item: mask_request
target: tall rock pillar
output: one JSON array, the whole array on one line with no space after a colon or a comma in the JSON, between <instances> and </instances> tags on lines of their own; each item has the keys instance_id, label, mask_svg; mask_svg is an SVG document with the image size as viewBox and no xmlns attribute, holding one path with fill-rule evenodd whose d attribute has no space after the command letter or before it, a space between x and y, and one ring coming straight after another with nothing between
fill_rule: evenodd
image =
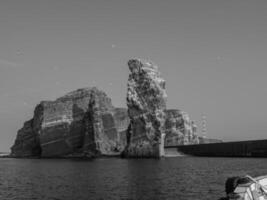
<instances>
[{"instance_id":1,"label":"tall rock pillar","mask_svg":"<svg viewBox=\"0 0 267 200\"><path fill-rule=\"evenodd\" d=\"M167 97L165 89L165 80L162 79L157 66L149 62L134 59L129 61L128 64L130 71L128 82L127 100L128 112L130 119L130 124L128 130L128 143L122 155L126 157L145 157L158 158L164 155L164 127L165 119L166 99Z\"/></svg>"}]
</instances>

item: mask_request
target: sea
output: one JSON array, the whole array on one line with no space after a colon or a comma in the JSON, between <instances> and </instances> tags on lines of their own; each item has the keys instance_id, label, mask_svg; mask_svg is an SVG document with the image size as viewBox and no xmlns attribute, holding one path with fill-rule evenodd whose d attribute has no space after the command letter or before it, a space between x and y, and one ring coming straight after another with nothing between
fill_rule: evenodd
<instances>
[{"instance_id":1,"label":"sea","mask_svg":"<svg viewBox=\"0 0 267 200\"><path fill-rule=\"evenodd\" d=\"M160 159L134 159L104 158L89 160L49 159L24 159L0 158L0 200L121 200L216 200L225 195L224 189L225 182L228 177L245 175L258 176L267 174L267 159L253 158L219 158L197 157L172 157Z\"/></svg>"}]
</instances>

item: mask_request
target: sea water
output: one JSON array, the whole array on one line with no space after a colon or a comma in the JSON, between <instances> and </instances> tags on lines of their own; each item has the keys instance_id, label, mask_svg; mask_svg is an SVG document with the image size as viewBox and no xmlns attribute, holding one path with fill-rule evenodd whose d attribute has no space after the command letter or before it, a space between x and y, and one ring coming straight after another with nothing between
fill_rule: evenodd
<instances>
[{"instance_id":1,"label":"sea water","mask_svg":"<svg viewBox=\"0 0 267 200\"><path fill-rule=\"evenodd\" d=\"M121 199L130 200L139 200L143 199L160 200L215 200L225 195L224 190L224 186L225 182L228 177L248 174L252 176L257 176L267 174L267 159L245 158L217 158L195 157L173 157L175 158L153 159L132 159L104 158L92 160L43 159L16 159L4 158L0 159L0 200L7 200L95 200L117 200Z\"/></svg>"}]
</instances>

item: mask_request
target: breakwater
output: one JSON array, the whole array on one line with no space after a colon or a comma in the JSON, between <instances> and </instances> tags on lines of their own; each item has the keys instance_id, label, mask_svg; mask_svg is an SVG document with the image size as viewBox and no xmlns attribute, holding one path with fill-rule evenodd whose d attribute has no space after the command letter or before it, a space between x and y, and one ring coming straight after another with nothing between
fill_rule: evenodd
<instances>
[{"instance_id":1,"label":"breakwater","mask_svg":"<svg viewBox=\"0 0 267 200\"><path fill-rule=\"evenodd\" d=\"M170 146L165 146L165 149L169 151L171 149L175 149L180 153L187 155L199 156L220 157L267 157L267 140L255 140L251 141L247 141L229 142L216 143L204 144L192 145Z\"/></svg>"}]
</instances>

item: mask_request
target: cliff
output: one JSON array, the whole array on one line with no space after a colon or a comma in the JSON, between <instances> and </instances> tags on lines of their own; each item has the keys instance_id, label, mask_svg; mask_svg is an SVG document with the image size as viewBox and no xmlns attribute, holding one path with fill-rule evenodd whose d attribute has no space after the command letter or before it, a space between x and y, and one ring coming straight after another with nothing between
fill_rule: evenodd
<instances>
[{"instance_id":1,"label":"cliff","mask_svg":"<svg viewBox=\"0 0 267 200\"><path fill-rule=\"evenodd\" d=\"M34 126L34 120L32 119L30 120L25 122L22 128L18 131L16 139L13 146L12 145L11 152L12 156L21 157L27 157L38 156L41 154L40 139L38 133L35 131L33 130L37 127Z\"/></svg>"},{"instance_id":2,"label":"cliff","mask_svg":"<svg viewBox=\"0 0 267 200\"><path fill-rule=\"evenodd\" d=\"M69 93L53 101L42 101L35 109L33 118L25 122L23 127L19 130L14 144L11 149L11 156L18 157L91 157L105 155L113 155L123 153L123 157L160 157L164 155L164 146L170 146L185 145L218 142L219 141L196 136L197 127L194 122L190 120L189 115L183 111L172 109L166 111L166 100L165 81L161 76L157 66L149 62L138 60L129 60L128 65L130 72L128 81L127 98L127 103L128 109L124 108L115 108L112 104L111 99L103 92L94 87L79 89Z\"/></svg>"},{"instance_id":3,"label":"cliff","mask_svg":"<svg viewBox=\"0 0 267 200\"><path fill-rule=\"evenodd\" d=\"M163 156L164 147L163 134L165 119L166 99L165 82L160 75L157 66L149 62L138 60L129 60L128 65L130 72L128 83L127 100L128 112L130 120L130 123L127 134L128 143L123 155L126 157L155 157L157 158Z\"/></svg>"},{"instance_id":4,"label":"cliff","mask_svg":"<svg viewBox=\"0 0 267 200\"><path fill-rule=\"evenodd\" d=\"M17 157L39 156L44 157L57 157L68 156L89 157L103 155L118 154L122 151L126 144L126 139L124 135L129 123L126 109L117 109L113 107L111 100L105 93L94 87L81 89L71 92L53 101L42 101L35 109L33 118L25 123L22 129L19 130L14 144L11 149L11 155Z\"/></svg>"},{"instance_id":5,"label":"cliff","mask_svg":"<svg viewBox=\"0 0 267 200\"><path fill-rule=\"evenodd\" d=\"M168 110L166 111L165 132L166 133L165 140L165 146L185 145L192 144L196 144L200 143L199 137L197 135L197 127L193 121L191 121L188 114L182 111L171 109L173 110Z\"/></svg>"},{"instance_id":6,"label":"cliff","mask_svg":"<svg viewBox=\"0 0 267 200\"><path fill-rule=\"evenodd\" d=\"M130 121L127 108L114 108L110 100L105 93L95 88L84 88L69 93L53 101L42 101L35 109L33 118L25 122L23 127L18 131L16 139L11 149L12 156L17 157L76 157L86 157L119 154L125 147L127 143L127 131ZM168 110L164 111L166 117L163 129L166 134L165 141L165 146L188 144L195 144L199 141L196 135L196 128L189 119L187 114L178 110ZM204 139L200 138L200 143L204 143Z\"/></svg>"}]
</instances>

